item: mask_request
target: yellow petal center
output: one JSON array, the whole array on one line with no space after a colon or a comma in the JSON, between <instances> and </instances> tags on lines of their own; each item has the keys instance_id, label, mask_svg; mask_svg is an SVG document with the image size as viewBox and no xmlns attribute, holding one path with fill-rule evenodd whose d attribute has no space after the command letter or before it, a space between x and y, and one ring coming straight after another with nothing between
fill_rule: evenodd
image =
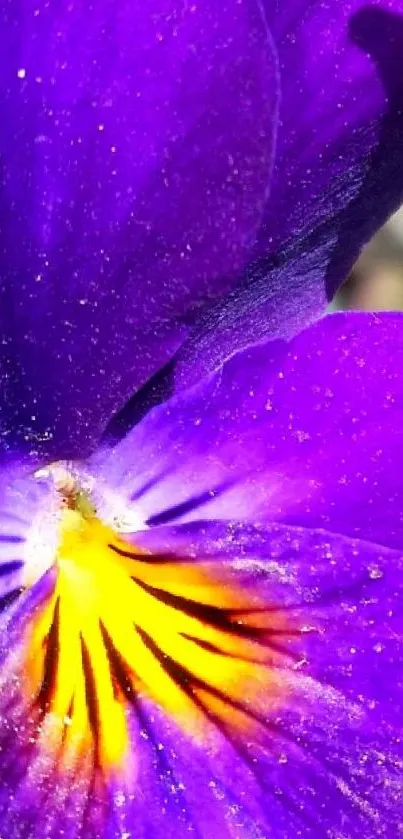
<instances>
[{"instance_id":1,"label":"yellow petal center","mask_svg":"<svg viewBox=\"0 0 403 839\"><path fill-rule=\"evenodd\" d=\"M27 631L26 641L29 696L34 698L34 705L45 748L60 755L61 763L69 763L90 752L103 773L124 767L132 742L128 718L134 713L141 725L141 702L150 700L166 712L187 734L206 743L216 725L238 730L259 724L260 699L265 708L279 703L283 690L276 669L272 667L283 655L266 642L275 632L283 633L283 621L253 596L244 594L228 575L224 574L219 563L166 556L153 556L138 549L98 519L89 499L70 483L59 489L63 505L60 520L60 538L54 561L57 568L57 581L51 598L38 612Z\"/></svg>"}]
</instances>

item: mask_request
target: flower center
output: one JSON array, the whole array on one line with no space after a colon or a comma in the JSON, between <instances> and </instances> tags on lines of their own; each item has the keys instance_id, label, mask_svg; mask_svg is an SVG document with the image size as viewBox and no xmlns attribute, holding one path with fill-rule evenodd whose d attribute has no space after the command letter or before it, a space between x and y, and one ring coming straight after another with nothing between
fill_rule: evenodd
<instances>
[{"instance_id":1,"label":"flower center","mask_svg":"<svg viewBox=\"0 0 403 839\"><path fill-rule=\"evenodd\" d=\"M133 719L141 726L144 712L143 703L151 702L163 709L191 737L205 740L217 726L240 730L259 724L259 716L250 714L251 703L258 707L260 694L267 708L269 691L275 706L284 692L277 672L267 666L281 656L272 637L284 634L284 618L263 607L259 599L243 592L222 569L220 563L170 555L153 555L141 550L97 517L93 502L69 472L56 471L52 474L59 502L58 541L53 560L57 573L55 587L47 602L38 611L26 630L24 675L28 696L33 697L34 720L43 749L59 755L58 762L69 767L90 755L103 774L126 766L133 735Z\"/></svg>"}]
</instances>

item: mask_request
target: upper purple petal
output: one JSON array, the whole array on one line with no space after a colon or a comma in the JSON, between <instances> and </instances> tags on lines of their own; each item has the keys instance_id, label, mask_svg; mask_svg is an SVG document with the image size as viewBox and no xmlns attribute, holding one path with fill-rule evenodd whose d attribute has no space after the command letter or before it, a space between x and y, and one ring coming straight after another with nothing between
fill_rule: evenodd
<instances>
[{"instance_id":1,"label":"upper purple petal","mask_svg":"<svg viewBox=\"0 0 403 839\"><path fill-rule=\"evenodd\" d=\"M333 292L350 267L362 240L370 237L402 195L402 182L393 178L399 172L397 136L402 128L401 108L403 89L400 55L403 39L403 7L400 0L387 4L377 0L369 5L361 0L329 6L304 0L293 0L274 9L268 2L268 19L279 56L282 100L271 197L261 232L262 239L271 249L284 247L291 238L314 240L332 229L339 239L347 237L347 217L352 225L347 253L338 253L326 291Z\"/></svg>"},{"instance_id":2,"label":"upper purple petal","mask_svg":"<svg viewBox=\"0 0 403 839\"><path fill-rule=\"evenodd\" d=\"M142 3L102 1L90 9L84 2L63 5L20 0L4 4L0 13L1 51L0 101L1 105L0 154L2 172L0 258L2 374L7 380L7 401L1 411L5 430L18 426L29 445L63 456L84 450L96 440L112 412L174 353L199 307L228 288L244 264L260 223L268 189L277 103L277 75L274 51L259 4L253 0L184 4L171 0Z\"/></svg>"},{"instance_id":3,"label":"upper purple petal","mask_svg":"<svg viewBox=\"0 0 403 839\"><path fill-rule=\"evenodd\" d=\"M398 466L403 440L403 314L347 314L329 315L288 343L275 342L255 347L234 357L215 378L153 410L120 444L97 455L93 467L130 499L145 521L152 525L207 517L276 520L298 525L321 528L393 547L403 547L402 474Z\"/></svg>"},{"instance_id":4,"label":"upper purple petal","mask_svg":"<svg viewBox=\"0 0 403 839\"><path fill-rule=\"evenodd\" d=\"M251 263L244 278L230 298L218 304L214 313L201 322L192 339L181 351L178 367L179 382L190 386L202 374L210 371L236 350L267 336L291 336L323 310L339 285L345 279L361 248L403 199L400 139L403 132L403 77L401 63L403 48L403 6L401 1L365 3L361 1L326 3L304 0L275 3L265 0L268 23L278 52L281 96L275 158L270 194Z\"/></svg>"}]
</instances>

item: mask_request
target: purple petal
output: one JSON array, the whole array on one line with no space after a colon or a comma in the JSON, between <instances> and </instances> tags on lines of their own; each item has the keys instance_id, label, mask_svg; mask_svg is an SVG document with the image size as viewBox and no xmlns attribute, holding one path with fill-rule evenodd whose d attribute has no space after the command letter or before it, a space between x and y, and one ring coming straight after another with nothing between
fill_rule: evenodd
<instances>
[{"instance_id":1,"label":"purple petal","mask_svg":"<svg viewBox=\"0 0 403 839\"><path fill-rule=\"evenodd\" d=\"M403 488L401 470L397 468L403 443L403 316L399 314L356 314L330 315L287 344L279 342L258 346L234 357L217 377L155 409L118 445L99 454L91 467L117 488L136 509L141 519L152 525L205 518L231 518L276 520L343 533L394 547L403 545L401 502Z\"/></svg>"},{"instance_id":2,"label":"purple petal","mask_svg":"<svg viewBox=\"0 0 403 839\"><path fill-rule=\"evenodd\" d=\"M226 584L221 590L223 605L231 588L239 585L252 610L258 606L251 635L251 611L219 637L222 648L205 647L204 693L197 672L197 655L189 656L188 680L181 683L195 705L202 696L208 736L197 739L142 691L129 702L131 754L122 771L104 787L89 754L75 770L46 757L46 740L31 725L21 686L23 644L3 660L0 696L0 822L3 833L13 839L23 831L39 837L89 839L95 835L115 837L131 833L143 839L181 839L193 834L200 839L291 839L328 839L331 835L351 839L399 836L401 821L400 781L402 760L401 728L402 608L402 560L400 552L344 537L279 525L257 528L247 524L212 522L156 529L136 535L136 542L151 551L174 555L182 563L194 555L194 567L226 572ZM237 700L236 679L218 705L214 698L217 685L210 674L229 665L238 673L235 654L223 654L234 632L240 646L247 640L251 670L248 691ZM167 621L154 629L163 666L179 680L180 668L173 670L166 646L173 630L167 605ZM201 640L209 625L209 618L196 625ZM240 713L250 721L245 729L238 726ZM172 580L164 581L163 566L160 586L172 588ZM190 593L197 601L198 589Z\"/></svg>"},{"instance_id":3,"label":"purple petal","mask_svg":"<svg viewBox=\"0 0 403 839\"><path fill-rule=\"evenodd\" d=\"M184 346L178 365L178 382L191 386L200 376L212 370L235 351L266 337L290 337L322 311L350 270L361 248L403 199L400 141L403 131L403 80L401 70L401 57L403 50L403 21L401 0L388 3L378 0L369 5L361 0L328 4L304 0L276 3L266 1L265 10L279 57L281 96L275 160L270 195L254 254L255 260L237 290L200 324L189 344Z\"/></svg>"},{"instance_id":4,"label":"purple petal","mask_svg":"<svg viewBox=\"0 0 403 839\"><path fill-rule=\"evenodd\" d=\"M402 193L402 181L393 179L399 170L397 136L402 126L401 104L403 95L403 82L400 67L400 52L403 41L403 20L400 0L388 3L377 0L369 6L360 0L325 8L319 3L308 3L304 0L294 0L275 9L268 3L268 20L278 50L282 85L282 102L271 198L263 228L269 236L270 249L282 248L287 241L297 236L300 241L313 236L325 239L326 227L333 228L333 235L338 237L337 253L333 252L327 291L333 292L350 267L362 242L370 237L396 205ZM350 236L346 228L348 221L351 226ZM342 253L344 242L349 250Z\"/></svg>"},{"instance_id":5,"label":"purple petal","mask_svg":"<svg viewBox=\"0 0 403 839\"><path fill-rule=\"evenodd\" d=\"M29 580L36 579L51 565L48 561L54 547L49 524L53 522L55 534L57 517L46 484L34 478L31 470L24 464L14 461L7 466L3 464L0 473L0 613L16 602ZM44 520L39 534L38 525L40 515ZM46 541L50 547L46 551Z\"/></svg>"},{"instance_id":6,"label":"purple petal","mask_svg":"<svg viewBox=\"0 0 403 839\"><path fill-rule=\"evenodd\" d=\"M197 761L203 768L194 783L198 785L215 770L219 788L231 812L236 813L241 836L250 836L247 819L259 800L259 784L267 820L262 836L272 839L342 835L348 839L359 836L360 829L368 837L399 835L400 803L394 796L401 769L400 713L402 684L398 674L402 664L401 633L401 558L399 552L335 535L277 525L262 530L243 525L207 522L154 530L142 535L140 545L155 551L202 556L208 561L214 556L233 569L245 590L257 591L290 617L298 615L302 632L297 643L300 659L288 663L293 674L290 703L276 714L266 752L249 741L249 758L256 757L255 772L248 772L241 781L238 762L224 736L216 762ZM195 758L176 738L173 770L189 766L186 776L192 776L190 764ZM166 723L158 732L161 739L168 732Z\"/></svg>"},{"instance_id":7,"label":"purple petal","mask_svg":"<svg viewBox=\"0 0 403 839\"><path fill-rule=\"evenodd\" d=\"M174 353L199 308L229 287L245 263L261 219L269 182L277 99L277 79L274 52L258 2L208 1L200 5L158 0L144 4L100 2L90 14L84 2L64 6L20 0L0 12L2 47L0 151L2 170L1 213L3 221L1 235L2 360L7 380L7 399L2 415L6 431L17 428L24 444L58 456L81 453L96 440L112 413Z\"/></svg>"}]
</instances>

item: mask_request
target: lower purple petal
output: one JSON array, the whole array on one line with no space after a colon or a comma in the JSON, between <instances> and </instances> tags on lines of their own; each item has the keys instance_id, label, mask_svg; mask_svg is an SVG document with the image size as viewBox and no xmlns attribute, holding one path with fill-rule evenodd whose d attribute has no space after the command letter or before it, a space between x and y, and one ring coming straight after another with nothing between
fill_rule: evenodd
<instances>
[{"instance_id":1,"label":"lower purple petal","mask_svg":"<svg viewBox=\"0 0 403 839\"><path fill-rule=\"evenodd\" d=\"M194 704L203 703L206 728L201 741L141 690L127 705L131 751L123 767L104 785L90 753L77 765L58 767L57 755L47 755L44 741L30 723L27 698L23 699L22 660L24 648L12 632L12 648L6 621L2 627L2 646L5 652L0 687L0 821L2 833L11 839L23 836L80 839L113 839L134 835L139 839L179 839L192 834L199 839L294 839L299 836L309 839L398 837L402 831L399 793L403 752L400 736L400 713L402 697L402 558L397 551L323 532L275 525L263 529L240 523L201 522L172 528L157 528L133 535L133 540L155 558L173 556L181 564L193 557L195 567L225 571L228 587L222 589L223 604L231 587L238 585L258 615L252 626L247 613L221 636L223 650L205 647L206 663L203 691L192 658L183 688ZM218 681L210 680L219 660L225 665L224 647L234 631L260 661L261 692L252 667L250 687L239 698L232 685L217 705ZM33 619L41 601L33 588L20 608L21 627ZM239 726L239 714L250 721L245 729ZM171 667L169 656L162 656L163 667ZM187 597L204 598L195 588ZM203 633L211 619L206 611ZM272 632L282 622L284 633ZM263 667L262 650L268 654ZM168 620L167 638L172 629Z\"/></svg>"}]
</instances>

